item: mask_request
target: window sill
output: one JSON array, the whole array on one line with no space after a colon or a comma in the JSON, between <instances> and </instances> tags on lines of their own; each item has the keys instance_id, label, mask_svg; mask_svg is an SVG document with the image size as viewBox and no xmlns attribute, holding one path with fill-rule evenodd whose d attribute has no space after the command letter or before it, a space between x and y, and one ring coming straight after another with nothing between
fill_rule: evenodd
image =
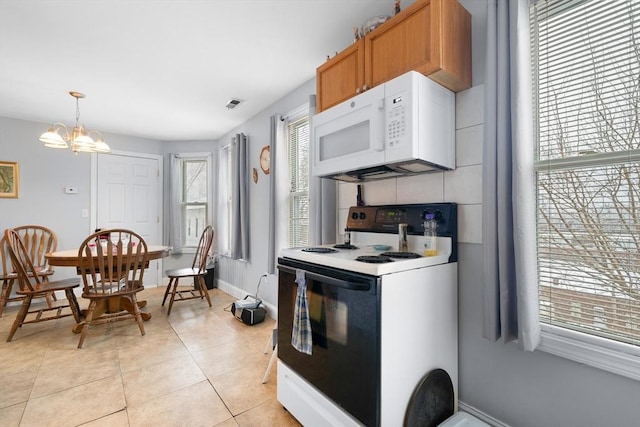
<instances>
[{"instance_id":1,"label":"window sill","mask_svg":"<svg viewBox=\"0 0 640 427\"><path fill-rule=\"evenodd\" d=\"M610 340L585 334L554 326L542 324L542 340L537 349L552 354L580 363L626 377L640 382L640 349L636 346L620 343Z\"/></svg>"}]
</instances>

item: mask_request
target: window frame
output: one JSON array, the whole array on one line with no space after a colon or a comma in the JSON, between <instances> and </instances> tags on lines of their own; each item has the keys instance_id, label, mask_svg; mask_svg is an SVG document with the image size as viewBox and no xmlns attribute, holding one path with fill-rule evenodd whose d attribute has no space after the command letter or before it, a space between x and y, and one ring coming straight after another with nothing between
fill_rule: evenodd
<instances>
[{"instance_id":1,"label":"window frame","mask_svg":"<svg viewBox=\"0 0 640 427\"><path fill-rule=\"evenodd\" d=\"M212 175L213 168L212 159L212 153L201 152L199 153L179 153L178 156L180 160L180 184L179 205L181 222L180 226L182 230L186 230L186 223L187 219L186 210L187 206L197 206L206 205L206 225L213 224L213 193L214 181ZM186 162L192 162L195 161L202 161L206 162L207 174L207 200L205 203L199 202L190 203L185 201L185 193L184 182L186 170L184 166ZM198 243L192 246L186 244L186 236L181 231L180 236L181 253L196 253Z\"/></svg>"},{"instance_id":2,"label":"window frame","mask_svg":"<svg viewBox=\"0 0 640 427\"><path fill-rule=\"evenodd\" d=\"M640 381L640 344L629 344L585 332L581 332L560 326L545 323L546 319L541 319L541 344L536 349L552 354L639 381ZM546 172L560 169L576 169L588 166L601 166L605 168L609 165L622 161L630 162L640 161L640 149L633 149L626 152L617 152L575 157L570 157L548 160L539 160L536 153L536 173L542 171ZM583 4L587 0L579 0L565 3L562 10ZM532 63L536 64L532 71L535 83L537 70L537 58L532 57ZM536 150L538 150L538 138L536 137ZM531 5L539 2L531 0ZM546 164L545 168L542 163Z\"/></svg>"}]
</instances>

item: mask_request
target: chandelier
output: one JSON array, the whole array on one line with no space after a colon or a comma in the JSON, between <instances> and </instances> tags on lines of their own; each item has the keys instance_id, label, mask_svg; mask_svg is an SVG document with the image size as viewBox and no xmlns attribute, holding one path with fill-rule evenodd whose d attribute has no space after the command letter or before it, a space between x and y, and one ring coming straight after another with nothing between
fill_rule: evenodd
<instances>
[{"instance_id":1,"label":"chandelier","mask_svg":"<svg viewBox=\"0 0 640 427\"><path fill-rule=\"evenodd\" d=\"M70 146L74 153L85 152L106 153L110 152L110 148L104 141L101 133L95 130L86 131L84 126L79 123L80 110L79 109L79 99L86 96L82 93L72 91L68 93L76 99L76 122L74 127L69 132L69 128L62 123L54 123L48 130L39 137L39 141L43 143L45 147L54 148L67 148ZM96 139L92 139L92 134Z\"/></svg>"}]
</instances>

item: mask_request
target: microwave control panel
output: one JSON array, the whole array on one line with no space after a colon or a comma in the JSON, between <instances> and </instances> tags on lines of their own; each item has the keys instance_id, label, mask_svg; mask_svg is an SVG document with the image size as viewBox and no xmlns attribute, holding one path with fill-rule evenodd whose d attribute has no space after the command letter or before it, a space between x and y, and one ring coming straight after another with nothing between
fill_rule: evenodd
<instances>
[{"instance_id":1,"label":"microwave control panel","mask_svg":"<svg viewBox=\"0 0 640 427\"><path fill-rule=\"evenodd\" d=\"M408 103L408 95L405 91L386 99L386 115L385 119L386 129L386 139L389 147L394 147L401 143L406 138L407 130L406 104Z\"/></svg>"}]
</instances>

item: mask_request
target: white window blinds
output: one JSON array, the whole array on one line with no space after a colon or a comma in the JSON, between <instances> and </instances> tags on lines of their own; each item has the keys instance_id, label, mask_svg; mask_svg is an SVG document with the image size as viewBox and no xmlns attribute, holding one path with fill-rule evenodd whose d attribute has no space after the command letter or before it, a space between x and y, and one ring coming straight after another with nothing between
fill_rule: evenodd
<instances>
[{"instance_id":1,"label":"white window blinds","mask_svg":"<svg viewBox=\"0 0 640 427\"><path fill-rule=\"evenodd\" d=\"M640 346L640 122L640 3L636 0L540 0L531 6L531 34L537 149L536 163L538 204L537 222L540 317L544 323Z\"/></svg>"},{"instance_id":2,"label":"white window blinds","mask_svg":"<svg viewBox=\"0 0 640 427\"><path fill-rule=\"evenodd\" d=\"M288 152L290 177L289 204L289 223L288 242L290 247L299 247L308 246L309 226L309 121L308 116L288 123Z\"/></svg>"}]
</instances>

